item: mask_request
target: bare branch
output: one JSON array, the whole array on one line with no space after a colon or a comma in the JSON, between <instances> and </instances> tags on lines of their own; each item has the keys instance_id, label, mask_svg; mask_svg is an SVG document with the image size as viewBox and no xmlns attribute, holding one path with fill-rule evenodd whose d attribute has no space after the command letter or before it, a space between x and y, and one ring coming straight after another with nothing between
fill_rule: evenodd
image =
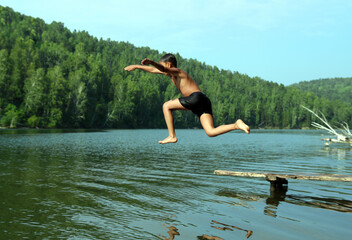
<instances>
[{"instance_id":1,"label":"bare branch","mask_svg":"<svg viewBox=\"0 0 352 240\"><path fill-rule=\"evenodd\" d=\"M343 132L344 134L348 136L352 136L352 133L350 131L349 125L345 122L339 124L343 127L343 129L339 128L339 130Z\"/></svg>"},{"instance_id":2,"label":"bare branch","mask_svg":"<svg viewBox=\"0 0 352 240\"><path fill-rule=\"evenodd\" d=\"M344 129L339 129L342 133L343 134L339 133L334 129L332 127L328 122L324 114L320 111L318 112L322 115L320 116L316 113L313 111L302 105L301 104L302 107L311 113L324 123L324 125L314 122L311 125L319 129L323 129L336 136L338 141L348 141L349 137L347 136L352 136L351 132L350 132L348 124L345 121L344 124L340 123L343 128Z\"/></svg>"},{"instance_id":3,"label":"bare branch","mask_svg":"<svg viewBox=\"0 0 352 240\"><path fill-rule=\"evenodd\" d=\"M302 107L311 113L324 123L326 127L323 127L322 125L315 123L317 125L312 125L318 128L327 130L331 133L332 133L337 136L339 135L331 126L328 122L324 114L320 112L322 116L320 116L313 111L306 107L302 105L301 105Z\"/></svg>"}]
</instances>

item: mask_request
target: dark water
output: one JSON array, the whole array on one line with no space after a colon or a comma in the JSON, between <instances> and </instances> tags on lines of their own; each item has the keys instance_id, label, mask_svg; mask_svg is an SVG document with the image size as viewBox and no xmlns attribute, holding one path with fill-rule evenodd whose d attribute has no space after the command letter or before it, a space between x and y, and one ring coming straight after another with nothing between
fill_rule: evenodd
<instances>
[{"instance_id":1,"label":"dark water","mask_svg":"<svg viewBox=\"0 0 352 240\"><path fill-rule=\"evenodd\" d=\"M352 149L348 145L325 147L321 139L325 132L296 130L254 130L251 135L235 132L209 139L202 130L178 130L179 143L160 146L157 141L166 137L167 130L125 130L88 132L50 131L20 131L2 130L0 136L0 239L174 239L190 240L203 239L207 236L219 237L214 239L273 239L352 239L352 183L289 180L288 191L271 193L269 183L263 179L219 176L212 175L215 169L246 171L273 171L289 173L331 173L352 175Z\"/></svg>"}]
</instances>

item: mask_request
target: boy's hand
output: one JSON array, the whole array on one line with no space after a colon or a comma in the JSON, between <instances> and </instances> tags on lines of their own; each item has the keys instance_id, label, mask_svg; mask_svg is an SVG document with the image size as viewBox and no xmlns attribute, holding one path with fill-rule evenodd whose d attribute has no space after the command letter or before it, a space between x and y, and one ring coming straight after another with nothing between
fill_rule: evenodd
<instances>
[{"instance_id":1,"label":"boy's hand","mask_svg":"<svg viewBox=\"0 0 352 240\"><path fill-rule=\"evenodd\" d=\"M151 60L147 58L146 58L142 60L141 64L144 65L150 65L151 64Z\"/></svg>"},{"instance_id":2,"label":"boy's hand","mask_svg":"<svg viewBox=\"0 0 352 240\"><path fill-rule=\"evenodd\" d=\"M137 68L136 67L135 65L132 65L125 67L124 70L129 71L133 71Z\"/></svg>"}]
</instances>

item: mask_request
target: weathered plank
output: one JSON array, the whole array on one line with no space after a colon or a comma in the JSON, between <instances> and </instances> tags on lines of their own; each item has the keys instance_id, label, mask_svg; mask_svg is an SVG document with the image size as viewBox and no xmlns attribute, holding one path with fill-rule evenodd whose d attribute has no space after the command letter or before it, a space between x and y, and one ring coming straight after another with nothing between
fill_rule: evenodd
<instances>
[{"instance_id":1,"label":"weathered plank","mask_svg":"<svg viewBox=\"0 0 352 240\"><path fill-rule=\"evenodd\" d=\"M215 169L214 174L218 175L227 176L233 176L250 177L265 178L269 181L275 181L279 179L290 179L305 180L326 181L335 181L352 182L352 175L348 175L328 174L289 174L273 173L251 172L240 172L234 171L220 170L216 170Z\"/></svg>"}]
</instances>

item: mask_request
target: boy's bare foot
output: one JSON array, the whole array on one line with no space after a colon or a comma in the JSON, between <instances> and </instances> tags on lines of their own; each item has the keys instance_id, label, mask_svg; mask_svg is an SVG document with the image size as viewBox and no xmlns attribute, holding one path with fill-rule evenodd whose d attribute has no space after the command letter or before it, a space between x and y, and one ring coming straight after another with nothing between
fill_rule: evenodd
<instances>
[{"instance_id":1,"label":"boy's bare foot","mask_svg":"<svg viewBox=\"0 0 352 240\"><path fill-rule=\"evenodd\" d=\"M176 143L177 141L177 137L176 136L174 137L168 136L170 137L168 137L161 141L158 142L161 144L172 143Z\"/></svg>"},{"instance_id":2,"label":"boy's bare foot","mask_svg":"<svg viewBox=\"0 0 352 240\"><path fill-rule=\"evenodd\" d=\"M249 134L250 132L250 127L244 123L241 119L238 119L235 124L235 128L241 130L242 130L246 133Z\"/></svg>"}]
</instances>

